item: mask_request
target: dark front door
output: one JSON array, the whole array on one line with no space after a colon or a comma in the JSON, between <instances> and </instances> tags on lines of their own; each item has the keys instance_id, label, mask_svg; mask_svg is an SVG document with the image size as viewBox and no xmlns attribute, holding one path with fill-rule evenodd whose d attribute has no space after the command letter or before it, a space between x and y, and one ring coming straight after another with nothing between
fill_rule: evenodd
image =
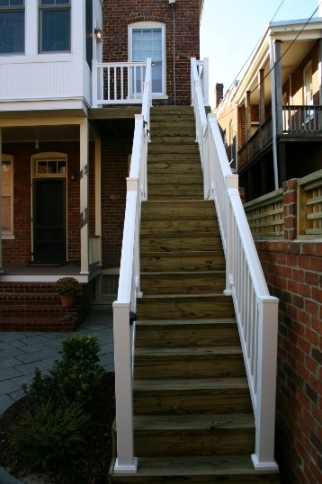
<instances>
[{"instance_id":1,"label":"dark front door","mask_svg":"<svg viewBox=\"0 0 322 484\"><path fill-rule=\"evenodd\" d=\"M33 261L45 263L62 263L66 261L66 257L65 200L65 180L58 179L49 180L34 180L34 234Z\"/></svg>"}]
</instances>

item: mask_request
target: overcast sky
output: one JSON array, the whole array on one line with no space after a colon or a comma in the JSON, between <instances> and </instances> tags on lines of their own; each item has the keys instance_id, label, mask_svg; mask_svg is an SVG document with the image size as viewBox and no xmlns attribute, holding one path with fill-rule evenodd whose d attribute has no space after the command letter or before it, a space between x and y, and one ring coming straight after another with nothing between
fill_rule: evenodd
<instances>
[{"instance_id":1,"label":"overcast sky","mask_svg":"<svg viewBox=\"0 0 322 484\"><path fill-rule=\"evenodd\" d=\"M201 59L208 56L210 67L210 103L213 107L214 99L213 92L216 83L224 83L224 93L231 85L236 78L240 79L239 71L240 71L276 13L274 21L297 19L307 19L311 16L322 0L204 0L204 5L201 24ZM313 16L318 17L318 10Z\"/></svg>"}]
</instances>

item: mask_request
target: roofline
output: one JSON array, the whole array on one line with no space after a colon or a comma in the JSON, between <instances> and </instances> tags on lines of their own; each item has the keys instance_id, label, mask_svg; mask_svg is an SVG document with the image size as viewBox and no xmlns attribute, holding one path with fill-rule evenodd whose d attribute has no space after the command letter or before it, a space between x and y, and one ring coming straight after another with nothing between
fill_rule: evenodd
<instances>
[{"instance_id":1,"label":"roofline","mask_svg":"<svg viewBox=\"0 0 322 484\"><path fill-rule=\"evenodd\" d=\"M307 19L302 19L274 22L269 23L255 51L251 57L245 69L245 73L240 80L233 97L235 102L238 104L241 98L247 90L247 86L251 83L255 75L257 75L258 71L266 61L269 54L270 44L270 37L277 38L284 40L293 40L299 32L303 29L303 36L311 33L315 39L322 38L322 17L316 17L309 20Z\"/></svg>"}]
</instances>

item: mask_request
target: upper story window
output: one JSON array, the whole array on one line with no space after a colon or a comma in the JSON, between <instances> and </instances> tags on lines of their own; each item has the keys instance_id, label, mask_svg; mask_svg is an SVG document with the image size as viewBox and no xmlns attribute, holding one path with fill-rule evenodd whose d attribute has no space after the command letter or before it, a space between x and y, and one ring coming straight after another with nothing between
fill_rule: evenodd
<instances>
[{"instance_id":1,"label":"upper story window","mask_svg":"<svg viewBox=\"0 0 322 484\"><path fill-rule=\"evenodd\" d=\"M154 22L143 22L130 25L129 28L129 61L144 61L148 58L152 59L153 66L152 71L152 90L153 94L165 94L165 70L166 66L165 55L165 25Z\"/></svg>"},{"instance_id":2,"label":"upper story window","mask_svg":"<svg viewBox=\"0 0 322 484\"><path fill-rule=\"evenodd\" d=\"M40 21L39 29L40 35L40 53L51 52L70 52L71 48L71 11L70 0L39 0L40 9L40 13L39 17Z\"/></svg>"},{"instance_id":3,"label":"upper story window","mask_svg":"<svg viewBox=\"0 0 322 484\"><path fill-rule=\"evenodd\" d=\"M312 105L313 103L313 92L312 71L312 65L313 64L309 63L304 70L304 74L303 72L304 77L303 82L304 80L304 105Z\"/></svg>"},{"instance_id":4,"label":"upper story window","mask_svg":"<svg viewBox=\"0 0 322 484\"><path fill-rule=\"evenodd\" d=\"M24 0L0 0L0 54L20 54L24 53L25 22L24 17Z\"/></svg>"}]
</instances>

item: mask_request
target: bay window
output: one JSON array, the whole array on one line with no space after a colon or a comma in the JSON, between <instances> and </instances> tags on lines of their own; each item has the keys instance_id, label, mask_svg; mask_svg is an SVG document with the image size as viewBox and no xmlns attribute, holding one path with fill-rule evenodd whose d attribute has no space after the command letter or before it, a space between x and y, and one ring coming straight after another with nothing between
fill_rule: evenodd
<instances>
[{"instance_id":1,"label":"bay window","mask_svg":"<svg viewBox=\"0 0 322 484\"><path fill-rule=\"evenodd\" d=\"M0 0L0 54L23 54L25 46L25 29L24 0Z\"/></svg>"},{"instance_id":2,"label":"bay window","mask_svg":"<svg viewBox=\"0 0 322 484\"><path fill-rule=\"evenodd\" d=\"M39 21L40 23L39 28L40 36L39 40L41 53L52 52L71 52L71 11L70 0L39 0Z\"/></svg>"}]
</instances>

